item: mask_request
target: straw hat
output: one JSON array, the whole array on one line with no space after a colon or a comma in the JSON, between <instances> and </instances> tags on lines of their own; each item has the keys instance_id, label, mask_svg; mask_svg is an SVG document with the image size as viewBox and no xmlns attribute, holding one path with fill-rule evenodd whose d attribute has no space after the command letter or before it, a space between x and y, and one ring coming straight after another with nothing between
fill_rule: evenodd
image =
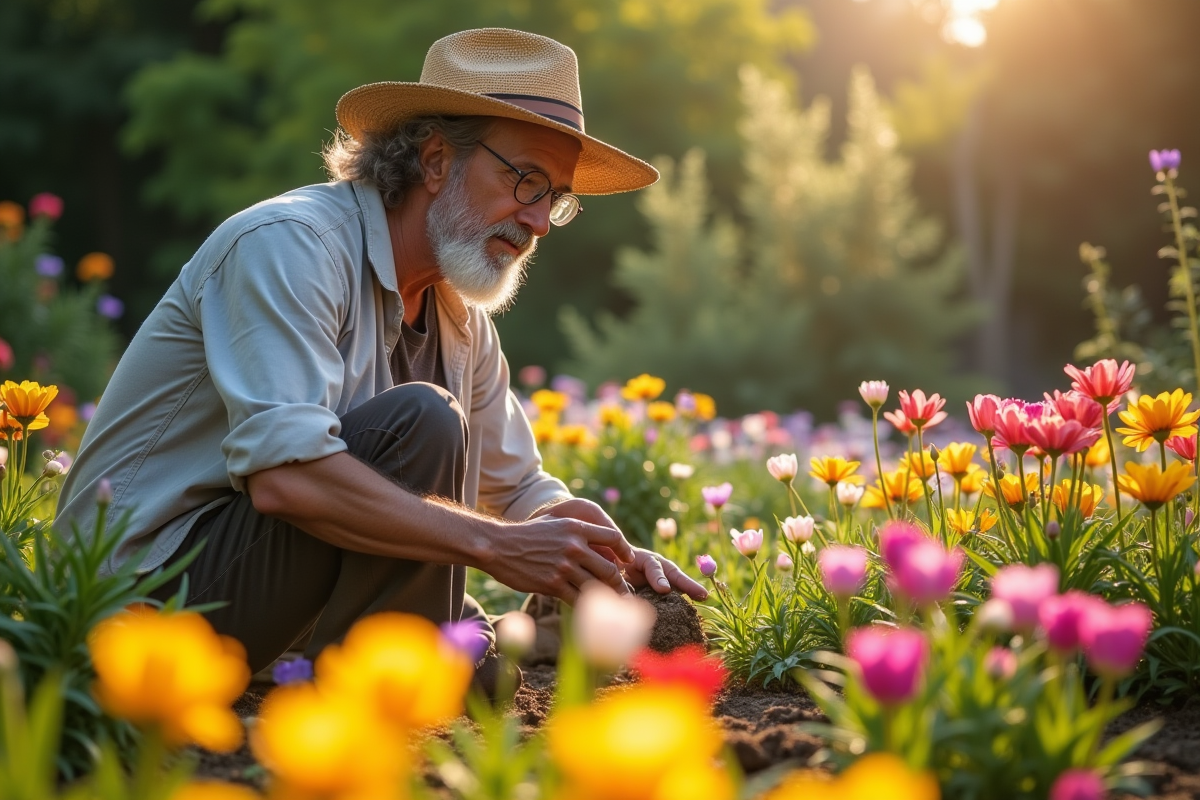
<instances>
[{"instance_id":1,"label":"straw hat","mask_svg":"<svg viewBox=\"0 0 1200 800\"><path fill-rule=\"evenodd\" d=\"M573 192L585 195L611 194L638 189L654 183L660 175L650 164L585 134L576 55L570 48L547 37L509 29L489 28L458 32L434 42L427 54L419 82L380 82L361 86L343 95L336 108L339 125L356 140L368 132L390 131L409 118L426 115L484 115L518 119L552 128L577 138L583 145L573 179Z\"/></svg>"}]
</instances>

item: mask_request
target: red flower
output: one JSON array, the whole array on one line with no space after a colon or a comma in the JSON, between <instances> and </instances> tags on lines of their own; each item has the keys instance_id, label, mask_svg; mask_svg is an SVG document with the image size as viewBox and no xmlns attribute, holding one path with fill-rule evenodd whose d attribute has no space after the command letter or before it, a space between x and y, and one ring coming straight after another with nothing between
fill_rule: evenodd
<instances>
[{"instance_id":1,"label":"red flower","mask_svg":"<svg viewBox=\"0 0 1200 800\"><path fill-rule=\"evenodd\" d=\"M631 669L646 683L674 685L689 689L711 702L723 685L727 672L719 657L707 656L702 646L695 643L679 647L668 654L662 654L646 648L635 655L630 664Z\"/></svg>"},{"instance_id":2,"label":"red flower","mask_svg":"<svg viewBox=\"0 0 1200 800\"><path fill-rule=\"evenodd\" d=\"M1166 447L1170 449L1186 461L1190 462L1194 462L1196 457L1197 439L1197 435L1194 434L1188 437L1178 436L1174 436L1167 439L1164 443Z\"/></svg>"},{"instance_id":3,"label":"red flower","mask_svg":"<svg viewBox=\"0 0 1200 800\"><path fill-rule=\"evenodd\" d=\"M898 392L898 397L903 413L918 429L935 426L947 417L946 413L942 411L946 401L936 392L927 398L923 390L917 389L911 395L906 391L902 390Z\"/></svg>"},{"instance_id":4,"label":"red flower","mask_svg":"<svg viewBox=\"0 0 1200 800\"><path fill-rule=\"evenodd\" d=\"M32 198L29 204L29 214L31 218L43 216L55 221L60 217L63 211L63 202L61 198L51 193L39 193Z\"/></svg>"},{"instance_id":5,"label":"red flower","mask_svg":"<svg viewBox=\"0 0 1200 800\"><path fill-rule=\"evenodd\" d=\"M1083 370L1069 364L1064 367L1064 371L1072 380L1072 388L1102 404L1106 404L1126 393L1131 388L1136 367L1126 360L1119 365L1114 359L1104 359Z\"/></svg>"}]
</instances>

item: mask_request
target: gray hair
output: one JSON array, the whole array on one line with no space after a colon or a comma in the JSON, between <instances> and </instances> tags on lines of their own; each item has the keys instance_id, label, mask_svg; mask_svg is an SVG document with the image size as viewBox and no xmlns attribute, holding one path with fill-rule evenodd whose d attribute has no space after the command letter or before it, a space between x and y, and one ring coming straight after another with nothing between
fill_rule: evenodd
<instances>
[{"instance_id":1,"label":"gray hair","mask_svg":"<svg viewBox=\"0 0 1200 800\"><path fill-rule=\"evenodd\" d=\"M413 117L389 132L370 132L360 141L339 130L322 152L325 169L332 180L361 180L372 185L381 192L385 207L392 208L401 202L406 191L424 178L420 160L420 146L435 133L439 133L456 153L456 162L466 157L475 143L489 132L495 120L485 116L432 116Z\"/></svg>"}]
</instances>

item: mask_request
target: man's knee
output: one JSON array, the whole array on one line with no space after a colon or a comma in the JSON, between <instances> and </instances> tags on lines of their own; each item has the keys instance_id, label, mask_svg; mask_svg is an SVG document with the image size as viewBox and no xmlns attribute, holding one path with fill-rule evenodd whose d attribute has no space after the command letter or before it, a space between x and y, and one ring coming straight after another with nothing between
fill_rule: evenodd
<instances>
[{"instance_id":1,"label":"man's knee","mask_svg":"<svg viewBox=\"0 0 1200 800\"><path fill-rule=\"evenodd\" d=\"M393 408L398 419L402 419L413 435L422 438L430 438L442 443L460 442L463 450L466 446L466 435L467 427L464 412L455 397L447 390L430 383L414 382L397 386L380 395L380 399L386 399Z\"/></svg>"}]
</instances>

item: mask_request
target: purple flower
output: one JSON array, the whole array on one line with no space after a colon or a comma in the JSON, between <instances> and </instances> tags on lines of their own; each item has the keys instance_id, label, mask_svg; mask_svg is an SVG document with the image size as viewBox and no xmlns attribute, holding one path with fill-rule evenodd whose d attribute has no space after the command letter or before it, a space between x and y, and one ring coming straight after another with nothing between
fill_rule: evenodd
<instances>
[{"instance_id":1,"label":"purple flower","mask_svg":"<svg viewBox=\"0 0 1200 800\"><path fill-rule=\"evenodd\" d=\"M97 299L96 308L97 312L102 316L114 320L120 318L124 312L124 303L120 300L112 295L104 294Z\"/></svg>"},{"instance_id":2,"label":"purple flower","mask_svg":"<svg viewBox=\"0 0 1200 800\"><path fill-rule=\"evenodd\" d=\"M478 662L484 655L489 647L490 641L485 632L485 626L481 621L474 619L468 619L457 622L443 622L440 628L443 637L451 646L465 654L474 663Z\"/></svg>"},{"instance_id":3,"label":"purple flower","mask_svg":"<svg viewBox=\"0 0 1200 800\"><path fill-rule=\"evenodd\" d=\"M1049 796L1050 800L1102 800L1105 793L1104 782L1096 773L1090 770L1077 768L1067 770L1060 774L1052 786Z\"/></svg>"},{"instance_id":4,"label":"purple flower","mask_svg":"<svg viewBox=\"0 0 1200 800\"><path fill-rule=\"evenodd\" d=\"M1178 169L1181 163L1181 152L1177 149L1171 150L1151 150L1149 154L1149 158L1152 168L1156 172L1162 172L1174 169Z\"/></svg>"},{"instance_id":5,"label":"purple flower","mask_svg":"<svg viewBox=\"0 0 1200 800\"><path fill-rule=\"evenodd\" d=\"M615 487L607 487L603 492L603 496L606 503L614 505L620 501L621 493L619 489Z\"/></svg>"},{"instance_id":6,"label":"purple flower","mask_svg":"<svg viewBox=\"0 0 1200 800\"><path fill-rule=\"evenodd\" d=\"M706 554L696 557L697 566L701 574L705 577L710 577L715 574L717 567L717 563L714 558Z\"/></svg>"},{"instance_id":7,"label":"purple flower","mask_svg":"<svg viewBox=\"0 0 1200 800\"><path fill-rule=\"evenodd\" d=\"M42 254L37 257L35 261L35 270L39 276L50 278L55 278L61 275L64 269L64 262L62 258L49 254Z\"/></svg>"},{"instance_id":8,"label":"purple flower","mask_svg":"<svg viewBox=\"0 0 1200 800\"><path fill-rule=\"evenodd\" d=\"M92 402L88 402L81 405L78 411L80 418L86 422L91 420L95 413L96 409L96 404Z\"/></svg>"},{"instance_id":9,"label":"purple flower","mask_svg":"<svg viewBox=\"0 0 1200 800\"><path fill-rule=\"evenodd\" d=\"M680 414L687 415L695 414L696 409L696 401L694 395L685 391L680 391L675 398L675 404Z\"/></svg>"},{"instance_id":10,"label":"purple flower","mask_svg":"<svg viewBox=\"0 0 1200 800\"><path fill-rule=\"evenodd\" d=\"M275 683L280 686L295 683L311 681L313 677L313 665L311 661L302 657L291 661L277 661L272 670L272 676Z\"/></svg>"},{"instance_id":11,"label":"purple flower","mask_svg":"<svg viewBox=\"0 0 1200 800\"><path fill-rule=\"evenodd\" d=\"M704 501L709 504L715 509L719 509L725 505L730 500L733 489L732 484L727 481L717 486L710 486L702 487L701 491Z\"/></svg>"}]
</instances>

